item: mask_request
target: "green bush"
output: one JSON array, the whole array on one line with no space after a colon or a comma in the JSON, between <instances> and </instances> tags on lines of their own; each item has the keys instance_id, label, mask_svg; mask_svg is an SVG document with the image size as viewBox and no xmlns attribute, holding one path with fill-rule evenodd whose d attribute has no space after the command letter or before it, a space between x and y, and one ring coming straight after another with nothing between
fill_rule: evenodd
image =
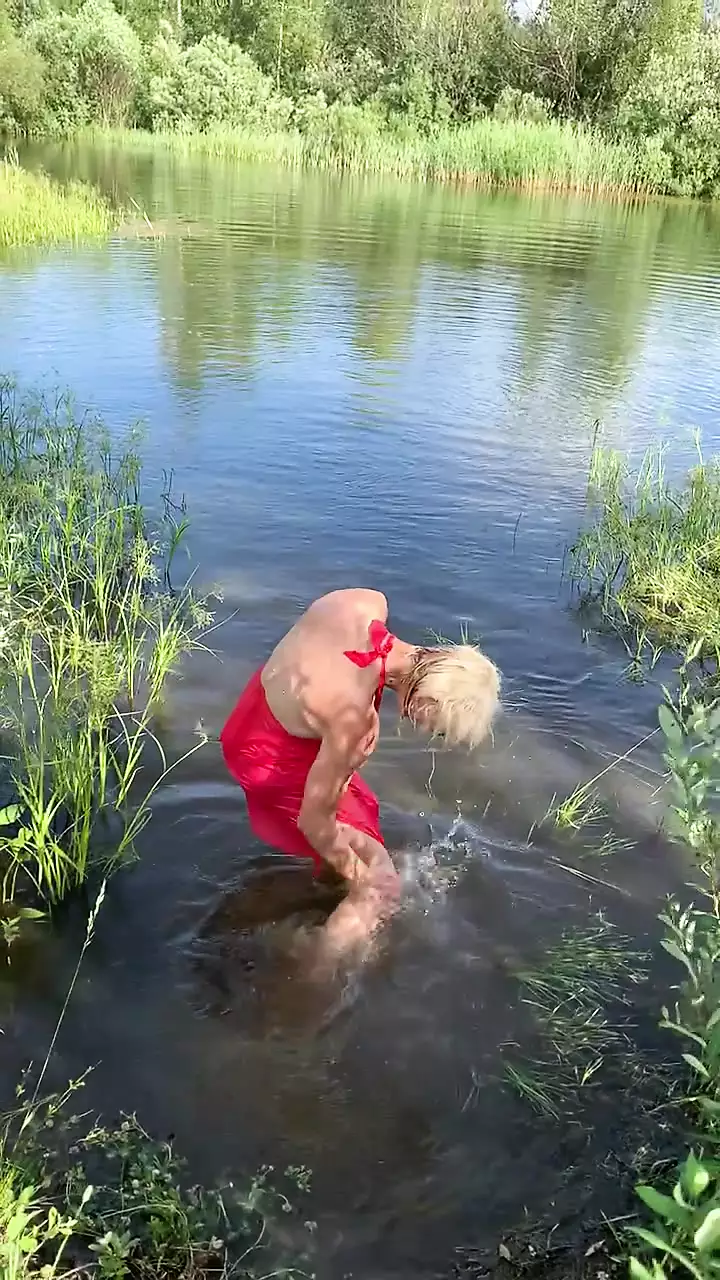
<instances>
[{"instance_id":1,"label":"green bush","mask_svg":"<svg viewBox=\"0 0 720 1280\"><path fill-rule=\"evenodd\" d=\"M45 64L45 127L50 132L64 133L91 122L109 126L123 125L131 118L141 73L142 57L140 41L127 20L117 12L110 0L87 0L75 14L52 12L31 25L28 39Z\"/></svg>"},{"instance_id":2,"label":"green bush","mask_svg":"<svg viewBox=\"0 0 720 1280\"><path fill-rule=\"evenodd\" d=\"M550 107L546 100L530 92L524 92L520 89L507 86L500 95L494 107L493 114L494 118L504 122L517 121L536 123L546 123L551 117Z\"/></svg>"},{"instance_id":3,"label":"green bush","mask_svg":"<svg viewBox=\"0 0 720 1280\"><path fill-rule=\"evenodd\" d=\"M292 108L290 102L275 93L271 82L248 54L219 35L207 35L197 44L183 50L166 27L148 52L147 83L140 109L141 122L152 130L207 131L222 124L224 128L268 132L287 124Z\"/></svg>"},{"instance_id":4,"label":"green bush","mask_svg":"<svg viewBox=\"0 0 720 1280\"><path fill-rule=\"evenodd\" d=\"M41 55L21 40L12 37L4 43L0 43L0 131L7 133L34 133L42 129L43 111L45 66Z\"/></svg>"},{"instance_id":5,"label":"green bush","mask_svg":"<svg viewBox=\"0 0 720 1280\"><path fill-rule=\"evenodd\" d=\"M720 32L714 28L687 38L671 53L652 55L642 78L626 95L619 108L617 122L620 129L637 140L643 156L643 168L668 192L679 195L713 197L720 195Z\"/></svg>"}]
</instances>

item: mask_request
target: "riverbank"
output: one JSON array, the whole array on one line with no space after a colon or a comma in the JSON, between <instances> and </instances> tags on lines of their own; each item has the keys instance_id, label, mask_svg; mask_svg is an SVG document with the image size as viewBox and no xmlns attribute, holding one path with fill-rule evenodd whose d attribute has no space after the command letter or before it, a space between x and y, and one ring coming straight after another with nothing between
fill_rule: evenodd
<instances>
[{"instance_id":1,"label":"riverbank","mask_svg":"<svg viewBox=\"0 0 720 1280\"><path fill-rule=\"evenodd\" d=\"M428 182L452 182L477 187L608 195L627 198L652 194L656 189L643 169L638 151L630 143L610 141L597 130L568 122L503 121L488 116L466 125L439 128L428 134L410 128L396 131L381 123L374 114L360 107L325 108L306 121L303 129L260 133L218 128L202 132L119 130L86 130L75 136L135 152L165 151L177 155L203 155L236 160L269 162L294 167L315 167L356 174L382 174Z\"/></svg>"},{"instance_id":2,"label":"riverbank","mask_svg":"<svg viewBox=\"0 0 720 1280\"><path fill-rule=\"evenodd\" d=\"M109 234L119 220L109 203L101 194L85 183L75 182L63 185L43 173L29 172L7 159L0 163L0 247L51 244L66 242L75 243L101 238Z\"/></svg>"}]
</instances>

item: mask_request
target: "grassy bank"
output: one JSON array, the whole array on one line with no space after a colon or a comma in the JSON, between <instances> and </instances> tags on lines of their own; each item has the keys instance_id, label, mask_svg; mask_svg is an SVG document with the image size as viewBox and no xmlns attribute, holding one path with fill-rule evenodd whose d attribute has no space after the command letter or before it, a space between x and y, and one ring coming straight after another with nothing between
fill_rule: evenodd
<instances>
[{"instance_id":1,"label":"grassy bank","mask_svg":"<svg viewBox=\"0 0 720 1280\"><path fill-rule=\"evenodd\" d=\"M0 163L0 246L38 245L65 242L79 242L102 237L108 234L118 222L107 200L86 184L74 183L64 186L44 174L27 172L16 164L6 160Z\"/></svg>"},{"instance_id":2,"label":"grassy bank","mask_svg":"<svg viewBox=\"0 0 720 1280\"><path fill-rule=\"evenodd\" d=\"M652 189L642 172L635 149L629 144L611 142L597 131L567 122L550 121L538 123L483 118L471 124L436 129L427 135L408 127L400 132L381 125L373 115L358 108L328 109L317 115L300 130L261 134L219 129L189 133L167 131L150 133L134 130L93 131L82 135L139 151L160 150L182 155L201 154L247 161L261 160L297 167L310 166L354 173L381 173L420 180L454 181L479 186L595 193L635 194Z\"/></svg>"},{"instance_id":3,"label":"grassy bank","mask_svg":"<svg viewBox=\"0 0 720 1280\"><path fill-rule=\"evenodd\" d=\"M21 399L8 382L0 384L0 732L7 769L5 807L0 809L0 921L10 941L21 913L35 911L37 899L55 903L86 879L94 865L115 865L132 855L134 839L149 815L148 800L169 766L151 725L167 681L184 654L200 644L200 632L210 618L204 603L185 586L175 587L170 572L188 522L167 493L158 497L152 514L142 503L140 460L132 439L116 452L99 423L76 417L71 402ZM156 759L147 782L148 749Z\"/></svg>"},{"instance_id":4,"label":"grassy bank","mask_svg":"<svg viewBox=\"0 0 720 1280\"><path fill-rule=\"evenodd\" d=\"M707 1280L720 1274L720 1026L720 706L716 681L720 656L720 460L702 458L675 484L667 479L662 448L650 450L634 472L624 455L595 443L589 475L587 521L572 551L572 571L584 605L599 626L618 634L631 658L631 671L646 660L652 668L662 655L675 660L678 691L667 694L659 712L669 803L666 821L669 834L693 853L697 871L696 890L683 901L671 899L661 917L664 949L678 964L678 980L671 1000L661 1008L660 1025L676 1038L679 1082L657 1114L657 1123L674 1134L678 1161L672 1169L661 1163L653 1176L636 1188L646 1216L631 1226L626 1258L632 1280L666 1280L675 1275Z\"/></svg>"}]
</instances>

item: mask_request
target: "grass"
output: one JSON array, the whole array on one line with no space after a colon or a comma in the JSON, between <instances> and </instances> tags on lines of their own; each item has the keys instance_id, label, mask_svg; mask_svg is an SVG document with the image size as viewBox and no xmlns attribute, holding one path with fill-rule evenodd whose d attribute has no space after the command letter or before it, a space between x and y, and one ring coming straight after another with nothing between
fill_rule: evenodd
<instances>
[{"instance_id":1,"label":"grass","mask_svg":"<svg viewBox=\"0 0 720 1280\"><path fill-rule=\"evenodd\" d=\"M0 162L0 246L4 247L86 241L106 236L116 225L117 219L108 202L89 185L78 182L62 185L44 174L25 171L11 158Z\"/></svg>"},{"instance_id":2,"label":"grass","mask_svg":"<svg viewBox=\"0 0 720 1280\"><path fill-rule=\"evenodd\" d=\"M629 195L650 189L639 168L638 154L629 144L610 141L595 130L566 122L524 123L485 118L466 125L440 128L428 135L411 129L393 130L359 108L329 108L303 129L265 135L218 129L205 133L160 132L152 134L132 130L104 131L90 135L127 148L168 151L180 155L200 154L245 161L267 161L296 167L311 166L356 173L385 173L411 179L461 182L479 186L587 193L614 192Z\"/></svg>"},{"instance_id":3,"label":"grass","mask_svg":"<svg viewBox=\"0 0 720 1280\"><path fill-rule=\"evenodd\" d=\"M601 916L594 924L565 931L557 944L547 949L538 967L517 970L514 975L519 987L519 998L531 1011L543 1043L542 1055L535 1063L505 1063L507 1080L540 1112L558 1118L564 1106L594 1080L610 1051L622 1056L628 1045L629 1019L626 1011L621 1022L612 1022L607 1009L628 1010L631 1004L627 989L645 979L646 954L633 948L630 940L617 934Z\"/></svg>"},{"instance_id":4,"label":"grass","mask_svg":"<svg viewBox=\"0 0 720 1280\"><path fill-rule=\"evenodd\" d=\"M176 590L171 581L172 565L187 524L168 493L153 525L142 502L140 460L132 439L117 454L98 423L77 418L65 397L53 403L19 398L11 384L0 382L0 732L15 799L0 812L0 912L11 939L19 913L34 912L33 898L55 903L81 884L99 861L106 869L132 856L134 841L149 816L149 799L170 767L151 724L168 680L185 654L201 645L200 635L211 619L205 603L186 584ZM154 782L143 782L148 747L155 751Z\"/></svg>"},{"instance_id":5,"label":"grass","mask_svg":"<svg viewBox=\"0 0 720 1280\"><path fill-rule=\"evenodd\" d=\"M599 607L602 619L620 636L636 667L647 653L652 667L663 654L675 655L681 687L674 703L668 693L658 715L665 744L664 758L673 794L668 825L671 834L694 854L698 875L690 904L670 900L661 916L664 949L680 967L673 1005L663 1007L661 1026L678 1038L685 1080L675 1089L663 1111L672 1121L681 1157L670 1176L654 1176L636 1188L647 1217L629 1228L627 1259L632 1280L668 1280L676 1275L708 1280L720 1274L720 1167L717 1156L720 1139L720 708L716 680L720 655L720 459L705 460L697 443L698 461L679 484L668 483L663 449L649 450L635 474L621 453L601 447L595 439L588 486L590 522L573 549L573 575L586 603ZM697 661L704 679L692 693L689 667Z\"/></svg>"},{"instance_id":6,"label":"grass","mask_svg":"<svg viewBox=\"0 0 720 1280\"><path fill-rule=\"evenodd\" d=\"M31 1093L27 1078L17 1087L15 1109L0 1122L0 1280L66 1280L78 1276L103 1280L183 1280L283 1276L290 1280L306 1275L289 1260L272 1226L277 1219L294 1211L284 1189L271 1187L269 1166L240 1184L229 1181L210 1189L191 1185L171 1143L154 1140L131 1114L109 1129L85 1115L71 1114L70 1102L85 1083L85 1077L71 1083L63 1093L41 1097L41 1087L106 894L104 882L88 917L85 939L50 1044ZM282 1179L291 1195L308 1190L309 1174L302 1168L289 1168Z\"/></svg>"},{"instance_id":7,"label":"grass","mask_svg":"<svg viewBox=\"0 0 720 1280\"><path fill-rule=\"evenodd\" d=\"M648 654L651 667L665 651L679 654L686 666L697 659L717 670L720 657L720 458L704 460L697 442L698 462L678 485L668 483L665 468L665 452L661 447L647 451L637 472L633 474L624 455L594 443L588 486L590 523L572 547L572 575L585 601L599 606L603 620L621 636L634 663Z\"/></svg>"}]
</instances>

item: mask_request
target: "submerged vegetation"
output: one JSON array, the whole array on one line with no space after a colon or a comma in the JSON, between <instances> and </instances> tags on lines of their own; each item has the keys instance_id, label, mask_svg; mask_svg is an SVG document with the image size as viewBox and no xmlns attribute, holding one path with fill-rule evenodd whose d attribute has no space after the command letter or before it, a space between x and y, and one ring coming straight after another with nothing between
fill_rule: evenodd
<instances>
[{"instance_id":1,"label":"submerged vegetation","mask_svg":"<svg viewBox=\"0 0 720 1280\"><path fill-rule=\"evenodd\" d=\"M139 457L131 441L117 454L98 423L77 419L67 398L53 403L21 399L7 382L0 386L0 729L7 769L8 801L0 811L0 900L6 931L14 930L18 911L34 911L38 899L53 904L86 880L93 866L112 867L131 856L135 838L149 815L149 799L169 767L151 722L167 681L184 655L197 646L210 619L205 602L184 585L176 588L171 579L173 561L187 522L177 518L169 492L154 520L142 504ZM155 781L145 781L148 746L156 753Z\"/></svg>"},{"instance_id":2,"label":"submerged vegetation","mask_svg":"<svg viewBox=\"0 0 720 1280\"><path fill-rule=\"evenodd\" d=\"M32 173L22 169L12 155L0 162L0 246L77 242L103 237L115 226L116 219L108 202L90 187L77 182L64 186L42 173Z\"/></svg>"}]
</instances>

